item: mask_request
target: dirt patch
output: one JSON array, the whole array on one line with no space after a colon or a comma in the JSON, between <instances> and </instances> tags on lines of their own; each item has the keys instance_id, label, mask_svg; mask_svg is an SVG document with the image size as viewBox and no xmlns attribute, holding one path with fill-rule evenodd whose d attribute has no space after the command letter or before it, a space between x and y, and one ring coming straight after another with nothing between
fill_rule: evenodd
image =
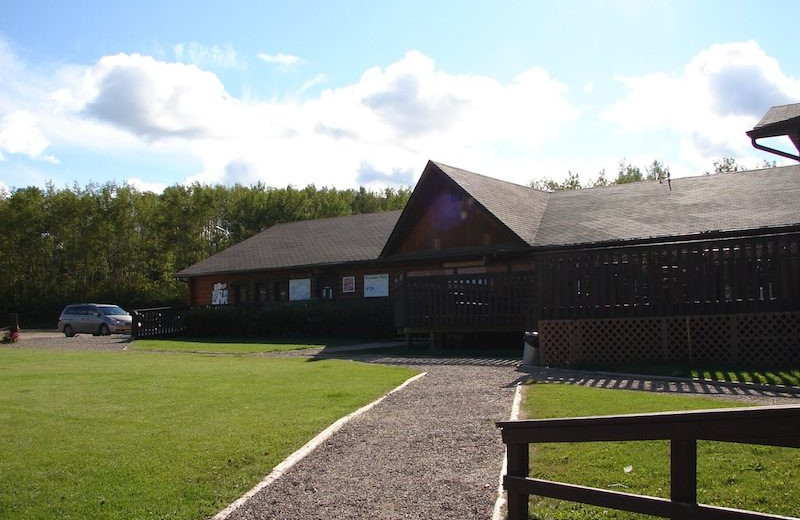
<instances>
[{"instance_id":1,"label":"dirt patch","mask_svg":"<svg viewBox=\"0 0 800 520\"><path fill-rule=\"evenodd\" d=\"M68 338L56 330L24 330L20 331L20 341L11 347L26 347L65 350L124 350L130 342L130 335L93 336L89 334L78 334L74 337Z\"/></svg>"}]
</instances>

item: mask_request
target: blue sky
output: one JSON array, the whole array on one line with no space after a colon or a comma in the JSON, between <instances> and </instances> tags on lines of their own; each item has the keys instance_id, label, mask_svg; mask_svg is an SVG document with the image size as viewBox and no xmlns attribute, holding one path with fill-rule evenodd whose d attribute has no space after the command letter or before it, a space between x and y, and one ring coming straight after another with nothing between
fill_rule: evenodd
<instances>
[{"instance_id":1,"label":"blue sky","mask_svg":"<svg viewBox=\"0 0 800 520\"><path fill-rule=\"evenodd\" d=\"M796 29L800 6L797 1L654 1L268 2L49 2L0 0L0 189L54 183L57 187L115 180L157 191L168 185L193 182L346 187L365 185L375 188L413 184L428 158L522 184L541 177L564 178L569 170L587 181L604 168L612 177L621 158L643 167L654 159L662 160L676 176L701 174L726 155L749 167L776 158L752 149L745 135L770 105L800 102L800 33Z\"/></svg>"}]
</instances>

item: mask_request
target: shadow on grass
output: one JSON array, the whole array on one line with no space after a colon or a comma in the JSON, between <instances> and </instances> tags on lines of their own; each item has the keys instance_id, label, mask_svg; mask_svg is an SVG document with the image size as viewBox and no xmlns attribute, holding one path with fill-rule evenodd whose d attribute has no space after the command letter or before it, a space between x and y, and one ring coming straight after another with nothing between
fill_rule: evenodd
<instances>
[{"instance_id":1,"label":"shadow on grass","mask_svg":"<svg viewBox=\"0 0 800 520\"><path fill-rule=\"evenodd\" d=\"M303 345L316 346L324 348L329 347L340 347L368 343L372 340L361 338L320 338L298 337L268 338L236 337L172 337L164 339L169 341L191 343L228 344L252 344L275 345Z\"/></svg>"},{"instance_id":2,"label":"shadow on grass","mask_svg":"<svg viewBox=\"0 0 800 520\"><path fill-rule=\"evenodd\" d=\"M382 363L396 365L435 365L504 366L518 366L522 356L522 349L495 347L473 348L444 348L433 350L428 342L424 342L411 345L395 343L369 348L348 349L326 348L309 358L310 362L326 359L346 359L356 361Z\"/></svg>"},{"instance_id":3,"label":"shadow on grass","mask_svg":"<svg viewBox=\"0 0 800 520\"><path fill-rule=\"evenodd\" d=\"M607 366L589 365L575 366L579 370L587 370L602 371L653 376L662 376L686 378L700 381L723 382L743 382L761 384L800 387L800 367L749 367L721 365L717 366L671 364L665 365L632 364L611 367Z\"/></svg>"}]
</instances>

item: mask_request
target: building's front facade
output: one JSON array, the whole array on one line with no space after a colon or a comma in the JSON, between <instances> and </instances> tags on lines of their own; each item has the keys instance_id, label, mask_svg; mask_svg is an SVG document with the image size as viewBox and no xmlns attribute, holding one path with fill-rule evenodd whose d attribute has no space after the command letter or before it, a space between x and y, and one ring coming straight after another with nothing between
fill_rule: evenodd
<instances>
[{"instance_id":1,"label":"building's front facade","mask_svg":"<svg viewBox=\"0 0 800 520\"><path fill-rule=\"evenodd\" d=\"M400 211L280 224L178 273L188 284L191 305L246 304L313 299L346 299L393 298L398 331L433 333L540 330L542 361L549 364L600 363L663 359L742 361L765 364L800 362L800 166L787 167L551 193L490 178L429 161L406 207Z\"/></svg>"}]
</instances>

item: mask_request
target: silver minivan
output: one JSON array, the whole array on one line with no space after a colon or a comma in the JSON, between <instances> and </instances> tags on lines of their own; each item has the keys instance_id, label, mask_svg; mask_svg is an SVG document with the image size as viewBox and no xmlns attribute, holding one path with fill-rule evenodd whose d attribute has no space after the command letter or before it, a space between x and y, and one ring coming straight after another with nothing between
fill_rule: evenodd
<instances>
[{"instance_id":1,"label":"silver minivan","mask_svg":"<svg viewBox=\"0 0 800 520\"><path fill-rule=\"evenodd\" d=\"M66 337L71 337L78 333L90 333L94 335L108 335L114 333L131 334L131 315L117 305L88 303L86 304L74 304L66 306L59 317L58 330L64 333Z\"/></svg>"}]
</instances>

